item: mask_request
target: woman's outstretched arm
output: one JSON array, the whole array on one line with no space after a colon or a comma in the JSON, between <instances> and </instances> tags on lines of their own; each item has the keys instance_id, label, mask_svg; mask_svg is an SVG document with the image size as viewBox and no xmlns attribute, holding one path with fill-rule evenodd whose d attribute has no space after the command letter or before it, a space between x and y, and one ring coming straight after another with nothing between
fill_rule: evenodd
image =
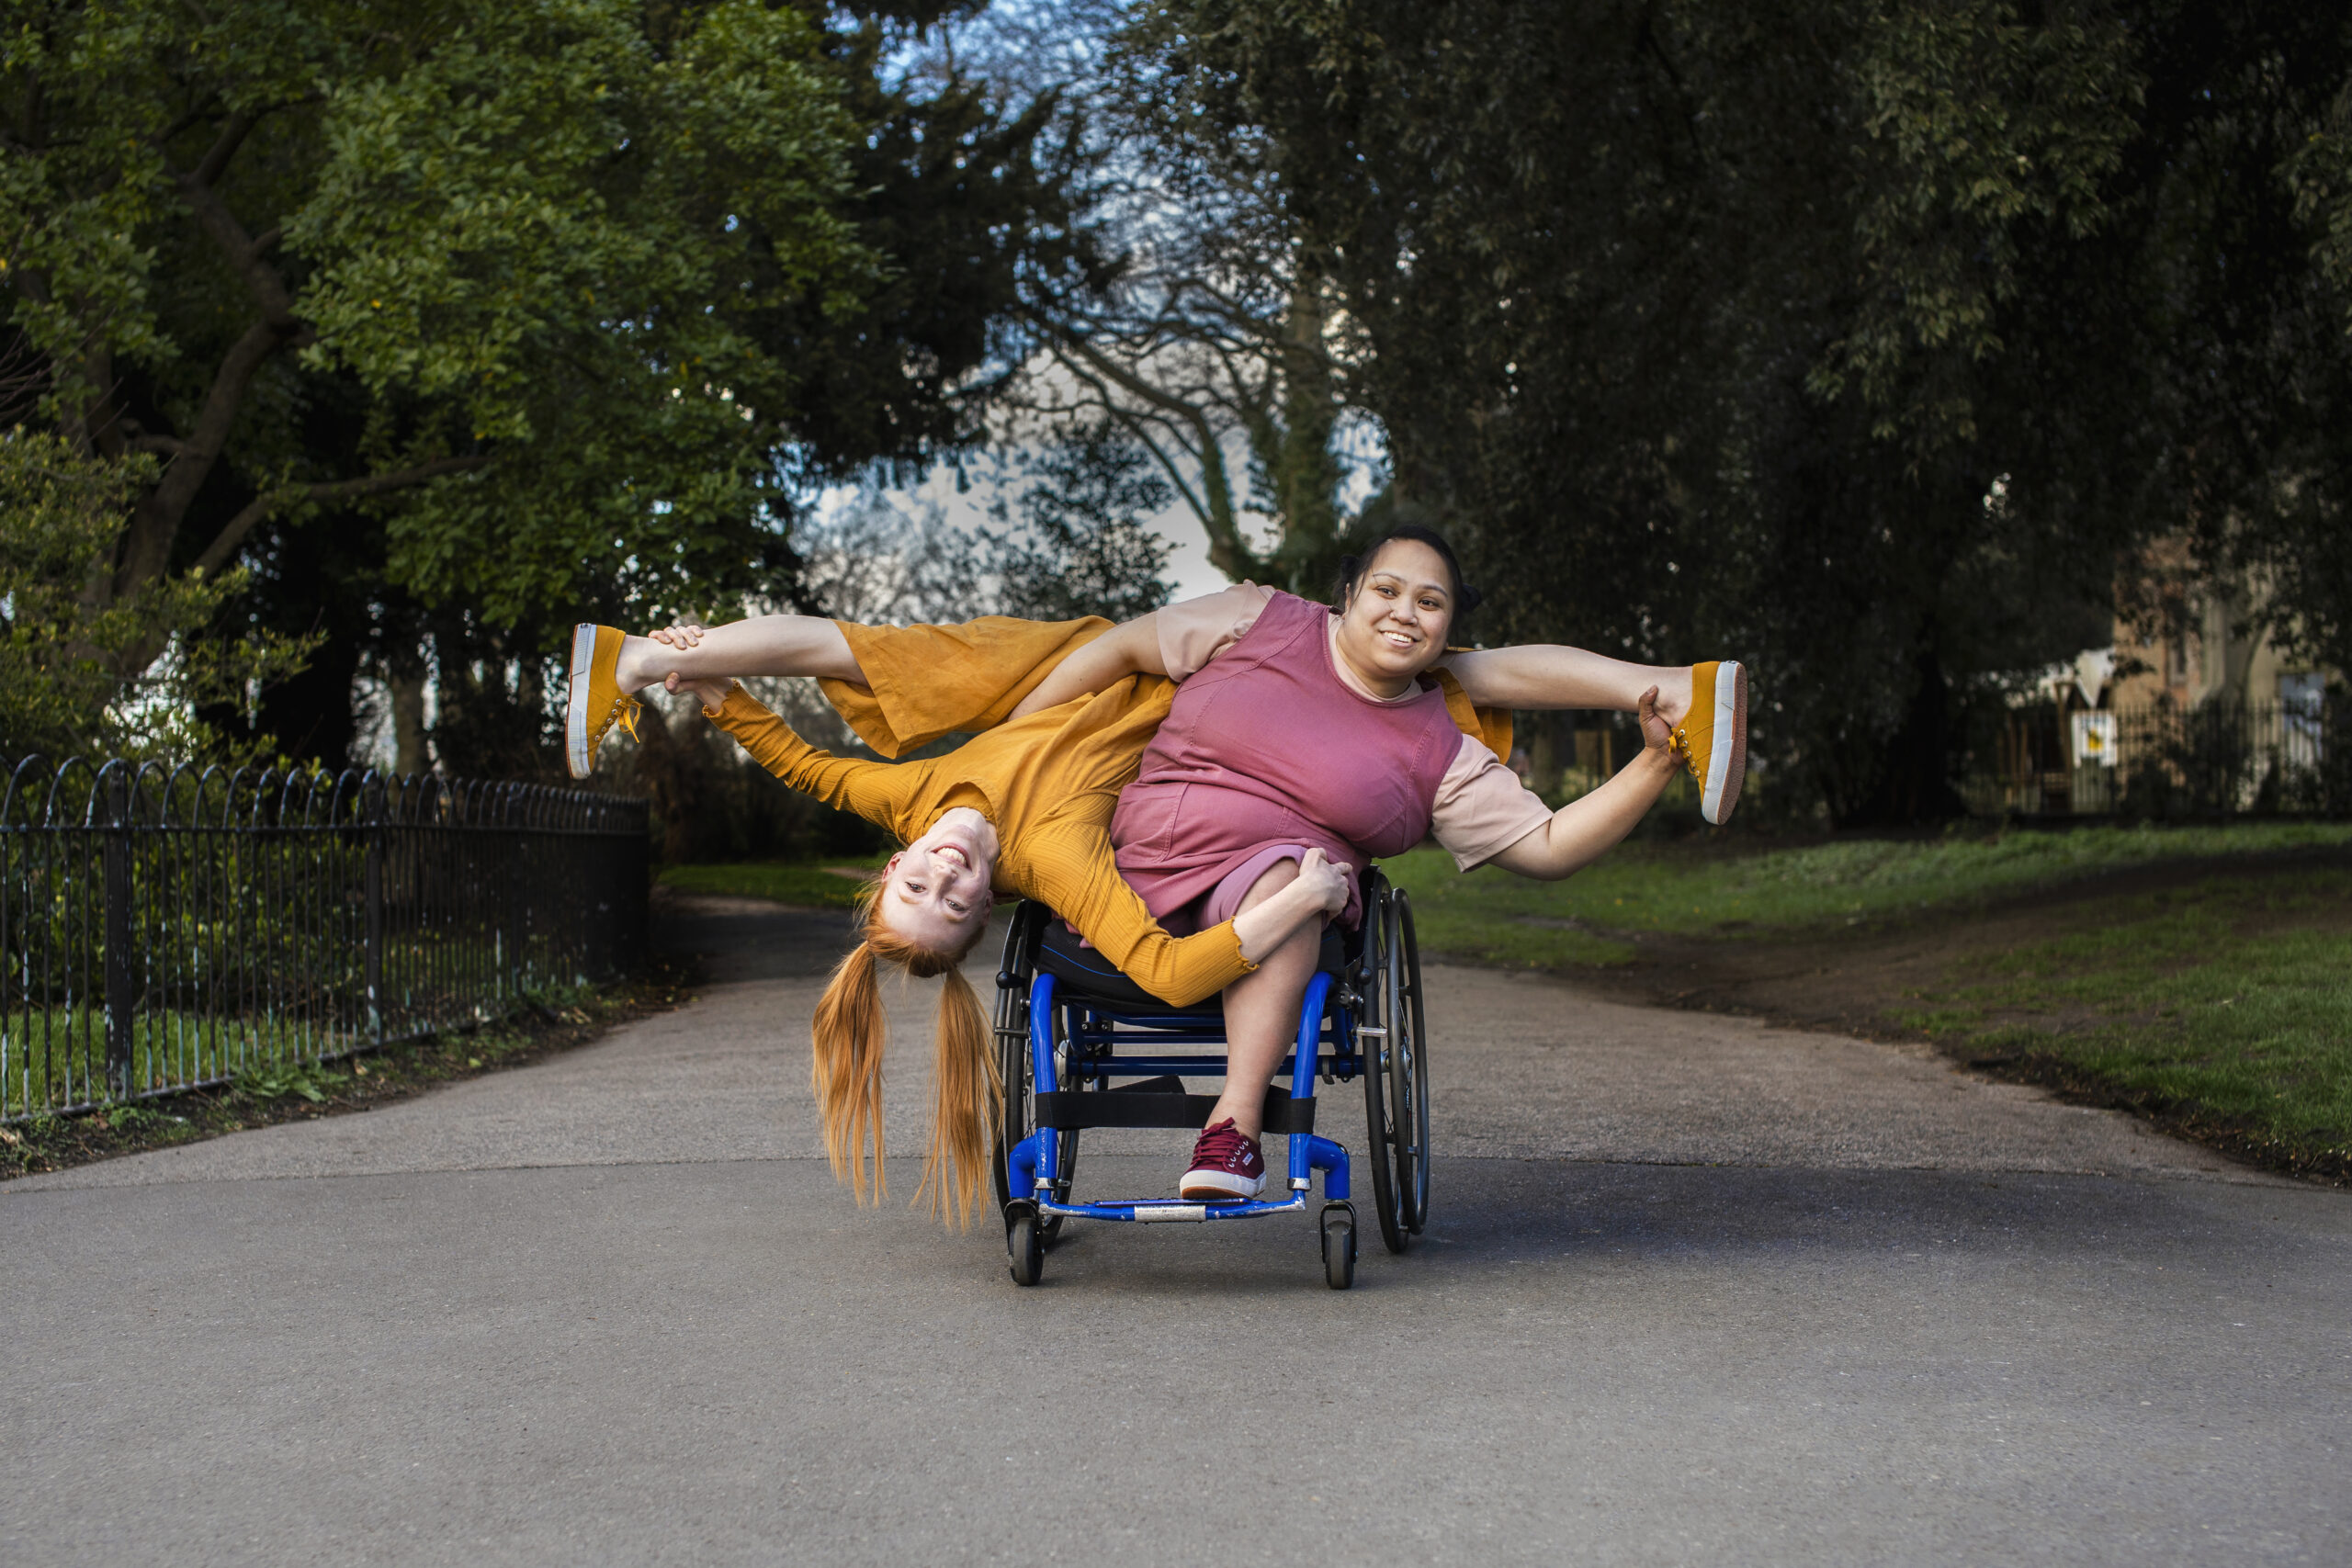
<instances>
[{"instance_id":1,"label":"woman's outstretched arm","mask_svg":"<svg viewBox=\"0 0 2352 1568\"><path fill-rule=\"evenodd\" d=\"M670 690L690 690L703 702L706 716L733 736L755 761L791 787L857 815L889 831L907 837L903 817L931 772L929 763L880 763L855 758L842 758L809 746L778 716L731 682L699 678L672 682Z\"/></svg>"},{"instance_id":2,"label":"woman's outstretched arm","mask_svg":"<svg viewBox=\"0 0 2352 1568\"><path fill-rule=\"evenodd\" d=\"M1017 719L1071 700L1105 691L1116 681L1136 673L1167 674L1159 640L1157 611L1119 625L1067 657L1014 707L1009 717Z\"/></svg>"},{"instance_id":3,"label":"woman's outstretched arm","mask_svg":"<svg viewBox=\"0 0 2352 1568\"><path fill-rule=\"evenodd\" d=\"M1668 725L1680 722L1690 706L1692 676L1690 668L1641 666L1564 645L1523 645L1450 654L1437 664L1453 674L1475 706L1501 710L1579 709L1633 711L1645 691L1655 688ZM1117 681L1134 673L1169 674L1159 611L1125 622L1063 660L1012 712L1012 718L1104 690Z\"/></svg>"},{"instance_id":4,"label":"woman's outstretched arm","mask_svg":"<svg viewBox=\"0 0 2352 1568\"><path fill-rule=\"evenodd\" d=\"M1637 696L1636 706L1645 737L1645 750L1606 784L1564 807L1544 826L1532 830L1493 857L1490 863L1538 880L1562 880L1594 861L1629 834L1684 765L1668 745L1671 730L1659 711L1658 691L1653 686Z\"/></svg>"}]
</instances>

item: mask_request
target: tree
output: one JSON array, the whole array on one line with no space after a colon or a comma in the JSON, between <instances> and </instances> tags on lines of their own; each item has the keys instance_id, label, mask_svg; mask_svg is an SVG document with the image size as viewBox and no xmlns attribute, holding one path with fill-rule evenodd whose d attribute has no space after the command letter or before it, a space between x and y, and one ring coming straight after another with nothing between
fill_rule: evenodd
<instances>
[{"instance_id":1,"label":"tree","mask_svg":"<svg viewBox=\"0 0 2352 1568\"><path fill-rule=\"evenodd\" d=\"M88 590L91 567L119 535L153 461L117 463L82 456L58 436L21 429L0 435L0 760L11 764L29 755L161 758L219 747L195 715L199 706L247 704L253 690L299 661L308 649L282 639L202 637L242 584L242 573L171 579L130 604L94 603ZM131 662L125 651L159 643L168 656Z\"/></svg>"},{"instance_id":2,"label":"tree","mask_svg":"<svg viewBox=\"0 0 2352 1568\"><path fill-rule=\"evenodd\" d=\"M1485 635L1562 637L1673 660L1737 651L1761 676L1760 756L1845 821L1910 819L1949 811L1962 708L1996 675L2104 640L2118 569L2151 533L2204 521L2213 538L2307 562L2333 482L2324 439L2344 344L2311 333L2312 223L2335 187L2324 151L2306 152L2305 220L2282 177L2346 74L2343 18L2293 6L1780 0L1765 5L1169 1L1138 6L1126 46L1194 162L1272 191L1288 252L1318 258L1363 349L1347 392L1385 431L1393 480L1374 510L1451 527L1486 581L1509 584Z\"/></svg>"},{"instance_id":3,"label":"tree","mask_svg":"<svg viewBox=\"0 0 2352 1568\"><path fill-rule=\"evenodd\" d=\"M18 340L44 367L41 416L87 454L159 457L95 592L128 604L182 572L217 572L256 541L266 548L250 615L285 625L317 615L317 572L335 572L337 627L390 675L421 690L420 636L431 639L447 716L482 714L478 731L541 739L535 686L564 625L582 612L646 618L754 591L790 600L797 570L788 531L806 484L878 458L910 460L976 436L994 325L1022 267L1052 266L1079 241L1062 222L1044 105L1011 114L954 82L920 100L879 80L896 21L850 21L828 31L825 7L714 0L649 8L606 0L302 5L245 0L209 11L140 0L30 6L0 51L0 224ZM468 742L455 721L444 750L514 765ZM304 532L333 516L335 548Z\"/></svg>"}]
</instances>

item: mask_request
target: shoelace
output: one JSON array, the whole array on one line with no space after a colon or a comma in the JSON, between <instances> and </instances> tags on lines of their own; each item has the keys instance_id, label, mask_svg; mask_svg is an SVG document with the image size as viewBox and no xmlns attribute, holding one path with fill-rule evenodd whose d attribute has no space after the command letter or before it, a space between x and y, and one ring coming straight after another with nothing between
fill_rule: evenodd
<instances>
[{"instance_id":1,"label":"shoelace","mask_svg":"<svg viewBox=\"0 0 2352 1568\"><path fill-rule=\"evenodd\" d=\"M1686 728L1678 728L1672 731L1669 740L1669 749L1685 762L1687 768L1694 777L1702 777L1701 767L1693 752Z\"/></svg>"},{"instance_id":2,"label":"shoelace","mask_svg":"<svg viewBox=\"0 0 2352 1568\"><path fill-rule=\"evenodd\" d=\"M607 717L607 730L616 725L628 734L632 742L642 744L637 727L637 721L642 705L639 700L626 693L616 696L614 705Z\"/></svg>"}]
</instances>

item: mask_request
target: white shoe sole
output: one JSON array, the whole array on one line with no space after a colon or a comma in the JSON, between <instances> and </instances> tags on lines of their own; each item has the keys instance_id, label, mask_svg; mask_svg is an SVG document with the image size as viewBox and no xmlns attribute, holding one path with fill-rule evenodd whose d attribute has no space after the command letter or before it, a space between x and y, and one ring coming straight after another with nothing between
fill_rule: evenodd
<instances>
[{"instance_id":1,"label":"white shoe sole","mask_svg":"<svg viewBox=\"0 0 2352 1568\"><path fill-rule=\"evenodd\" d=\"M1180 1186L1180 1195L1184 1201L1197 1201L1255 1198L1263 1190L1263 1178L1254 1179L1222 1172L1189 1173Z\"/></svg>"},{"instance_id":2,"label":"white shoe sole","mask_svg":"<svg viewBox=\"0 0 2352 1568\"><path fill-rule=\"evenodd\" d=\"M593 771L594 757L589 747L588 692L596 640L596 625L584 623L575 626L569 668L566 729L568 768L573 779L587 779Z\"/></svg>"},{"instance_id":3,"label":"white shoe sole","mask_svg":"<svg viewBox=\"0 0 2352 1568\"><path fill-rule=\"evenodd\" d=\"M1744 781L1747 736L1747 682L1744 666L1735 661L1720 662L1714 684L1711 738L1710 773L1702 795L1702 815L1708 823L1721 826L1735 811Z\"/></svg>"}]
</instances>

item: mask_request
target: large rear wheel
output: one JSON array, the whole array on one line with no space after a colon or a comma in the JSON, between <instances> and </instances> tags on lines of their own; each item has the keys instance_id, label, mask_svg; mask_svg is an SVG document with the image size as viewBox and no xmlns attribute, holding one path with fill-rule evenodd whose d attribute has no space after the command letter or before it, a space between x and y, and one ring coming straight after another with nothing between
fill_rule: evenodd
<instances>
[{"instance_id":1,"label":"large rear wheel","mask_svg":"<svg viewBox=\"0 0 2352 1568\"><path fill-rule=\"evenodd\" d=\"M1367 1116L1367 1145L1361 1168L1370 1171L1374 1213L1385 1247L1393 1253L1402 1253L1410 1235L1391 1154L1399 1134L1391 1104L1390 1047L1397 1028L1394 1022L1397 992L1393 973L1398 960L1392 910L1393 888L1368 876L1364 909L1364 964L1359 987L1362 997L1358 1032Z\"/></svg>"},{"instance_id":2,"label":"large rear wheel","mask_svg":"<svg viewBox=\"0 0 2352 1568\"><path fill-rule=\"evenodd\" d=\"M1408 1232L1421 1234L1428 1219L1430 1186L1429 1063L1417 937L1408 895L1402 889L1392 889L1389 901L1396 959L1391 969L1395 983L1388 1012L1394 1020L1389 1039L1390 1097L1399 1215Z\"/></svg>"}]
</instances>

